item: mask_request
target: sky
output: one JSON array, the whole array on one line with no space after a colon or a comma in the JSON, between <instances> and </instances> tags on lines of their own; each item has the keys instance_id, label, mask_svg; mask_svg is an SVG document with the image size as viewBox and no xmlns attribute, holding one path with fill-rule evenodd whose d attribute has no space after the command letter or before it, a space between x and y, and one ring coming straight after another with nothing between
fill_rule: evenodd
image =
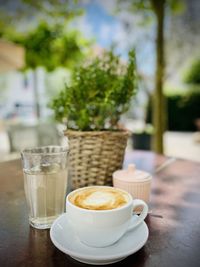
<instances>
[{"instance_id":1,"label":"sky","mask_svg":"<svg viewBox=\"0 0 200 267\"><path fill-rule=\"evenodd\" d=\"M97 43L101 46L106 48L110 46L113 41L115 41L119 31L120 25L116 17L111 14L112 10L109 14L109 11L105 9L105 6L101 4L103 3L101 1L95 0L93 1L88 1L84 3L81 5L84 10L84 15L76 20L75 25L77 27L83 32L84 36L90 38L95 37Z\"/></svg>"},{"instance_id":2,"label":"sky","mask_svg":"<svg viewBox=\"0 0 200 267\"><path fill-rule=\"evenodd\" d=\"M124 11L117 13L115 12L116 8L116 1L114 0L105 1L95 0L89 0L87 1L83 1L81 5L85 12L84 15L79 18L78 17L74 23L74 26L81 31L86 38L95 38L98 45L104 48L110 48L111 44L116 44L116 52L126 59L129 50L134 47L136 50L138 67L143 74L147 75L152 76L154 72L154 61L155 57L154 50L153 31L152 27L138 27L138 23L137 25L139 15L135 14L131 15ZM125 29L124 24L124 16L131 24L131 29Z\"/></svg>"}]
</instances>

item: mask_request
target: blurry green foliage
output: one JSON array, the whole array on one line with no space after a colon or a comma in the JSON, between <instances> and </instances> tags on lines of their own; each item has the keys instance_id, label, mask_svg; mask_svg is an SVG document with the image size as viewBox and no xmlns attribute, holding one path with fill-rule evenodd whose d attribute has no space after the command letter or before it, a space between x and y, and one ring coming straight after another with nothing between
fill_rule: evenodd
<instances>
[{"instance_id":1,"label":"blurry green foliage","mask_svg":"<svg viewBox=\"0 0 200 267\"><path fill-rule=\"evenodd\" d=\"M170 94L166 95L167 109L168 122L167 129L170 131L196 131L195 120L200 117L200 92L199 88L195 88L190 88L190 90L183 92L180 91L182 90L177 90L177 93ZM147 119L147 123L151 123L152 105L152 101L151 98L148 104Z\"/></svg>"},{"instance_id":2,"label":"blurry green foliage","mask_svg":"<svg viewBox=\"0 0 200 267\"><path fill-rule=\"evenodd\" d=\"M90 62L77 68L74 73L71 86L66 85L65 89L60 92L59 95L55 97L50 105L50 107L54 110L56 119L63 122L64 119L67 123L68 128L80 130L90 130L115 129L120 118L120 115L127 111L132 97L136 92L136 78L135 73L136 69L135 62L135 51L129 51L129 61L127 65L122 64L119 57L115 55L112 51L107 51L99 58L95 58Z\"/></svg>"},{"instance_id":3,"label":"blurry green foliage","mask_svg":"<svg viewBox=\"0 0 200 267\"><path fill-rule=\"evenodd\" d=\"M200 85L200 59L198 59L194 61L193 62L190 67L185 74L184 81L189 84L196 85ZM199 89L200 91L200 88Z\"/></svg>"},{"instance_id":4,"label":"blurry green foliage","mask_svg":"<svg viewBox=\"0 0 200 267\"><path fill-rule=\"evenodd\" d=\"M172 96L167 98L168 108L168 124L169 130L177 131L195 131L196 129L195 124L195 120L200 117L200 90L196 90L195 88L190 90L187 94L183 95L178 95Z\"/></svg>"},{"instance_id":5,"label":"blurry green foliage","mask_svg":"<svg viewBox=\"0 0 200 267\"><path fill-rule=\"evenodd\" d=\"M69 22L73 18L83 14L83 10L78 6L75 0L43 0L6 0L0 7L0 25L2 24L6 27L12 27L16 29L19 27L24 29L28 28L31 24L41 20L44 20L49 23L53 24L59 22L65 24ZM2 29L1 27L0 33Z\"/></svg>"},{"instance_id":6,"label":"blurry green foliage","mask_svg":"<svg viewBox=\"0 0 200 267\"><path fill-rule=\"evenodd\" d=\"M0 38L4 38L11 41L19 44L25 48L25 69L29 69L36 70L37 67L43 67L48 71L52 71L59 67L68 68L72 68L86 56L90 46L91 42L84 39L81 35L79 31L70 29L69 21L70 23L74 17L81 15L84 12L76 5L76 1L50 0L8 0L2 5L0 5ZM38 118L40 118L40 102L38 90L37 71L33 71L33 81L35 110Z\"/></svg>"},{"instance_id":7,"label":"blurry green foliage","mask_svg":"<svg viewBox=\"0 0 200 267\"><path fill-rule=\"evenodd\" d=\"M65 67L70 68L72 67L83 58L91 43L82 37L79 31L70 29L69 22L75 17L80 15L84 12L76 5L76 1L50 0L46 0L42 1L38 0L16 0L14 8L12 0L7 0L4 5L0 6L0 37L4 38L19 44L25 48L26 65L25 68L35 69L40 66L44 67L49 71L51 71L58 67Z\"/></svg>"},{"instance_id":8,"label":"blurry green foliage","mask_svg":"<svg viewBox=\"0 0 200 267\"><path fill-rule=\"evenodd\" d=\"M74 30L68 30L62 25L58 24L50 25L43 21L39 23L38 27L28 33L22 34L13 34L10 39L16 43L21 44L25 48L26 54L26 68L35 69L40 66L45 67L49 72L60 66L65 67L71 67L83 58L84 52L84 48L90 43L84 39L80 35L80 33Z\"/></svg>"}]
</instances>

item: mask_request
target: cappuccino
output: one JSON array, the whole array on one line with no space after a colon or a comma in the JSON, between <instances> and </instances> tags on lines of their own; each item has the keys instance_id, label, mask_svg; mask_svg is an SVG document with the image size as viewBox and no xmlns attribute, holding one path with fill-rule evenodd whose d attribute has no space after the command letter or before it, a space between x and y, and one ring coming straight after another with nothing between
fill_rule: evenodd
<instances>
[{"instance_id":1,"label":"cappuccino","mask_svg":"<svg viewBox=\"0 0 200 267\"><path fill-rule=\"evenodd\" d=\"M69 196L69 201L74 205L81 208L89 210L110 210L119 208L125 205L129 202L130 202L130 198L128 194L125 192L121 190L115 188L109 187L104 187L92 186L94 187L90 187L82 189L81 189L73 193Z\"/></svg>"}]
</instances>

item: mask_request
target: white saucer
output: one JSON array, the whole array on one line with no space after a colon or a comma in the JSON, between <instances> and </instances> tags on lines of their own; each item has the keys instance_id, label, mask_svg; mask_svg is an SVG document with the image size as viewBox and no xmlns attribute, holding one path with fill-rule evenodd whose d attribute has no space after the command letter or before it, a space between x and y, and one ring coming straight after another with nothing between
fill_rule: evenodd
<instances>
[{"instance_id":1,"label":"white saucer","mask_svg":"<svg viewBox=\"0 0 200 267\"><path fill-rule=\"evenodd\" d=\"M149 231L147 226L145 222L141 223L138 227L133 230L126 233L119 241L112 245L107 247L101 248L95 248L87 246L80 242L78 238L75 234L69 223L67 217L66 213L56 219L53 224L50 231L50 237L53 243L58 249L67 254L78 261L84 263L96 265L104 265L113 263L121 260L134 253L144 246L148 238ZM134 219L137 215L132 218Z\"/></svg>"}]
</instances>

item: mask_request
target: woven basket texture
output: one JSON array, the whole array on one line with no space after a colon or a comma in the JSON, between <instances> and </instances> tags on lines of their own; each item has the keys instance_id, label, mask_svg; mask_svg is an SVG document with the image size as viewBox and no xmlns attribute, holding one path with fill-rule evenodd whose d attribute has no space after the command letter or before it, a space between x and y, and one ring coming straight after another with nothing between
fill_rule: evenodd
<instances>
[{"instance_id":1,"label":"woven basket texture","mask_svg":"<svg viewBox=\"0 0 200 267\"><path fill-rule=\"evenodd\" d=\"M129 132L125 131L103 131L85 132L68 130L65 133L69 140L70 151L69 155L70 171L70 175L72 183L72 188L75 189L86 186L95 185L112 185L112 173L117 170L122 168L123 158L124 160L124 154L127 143Z\"/></svg>"}]
</instances>

